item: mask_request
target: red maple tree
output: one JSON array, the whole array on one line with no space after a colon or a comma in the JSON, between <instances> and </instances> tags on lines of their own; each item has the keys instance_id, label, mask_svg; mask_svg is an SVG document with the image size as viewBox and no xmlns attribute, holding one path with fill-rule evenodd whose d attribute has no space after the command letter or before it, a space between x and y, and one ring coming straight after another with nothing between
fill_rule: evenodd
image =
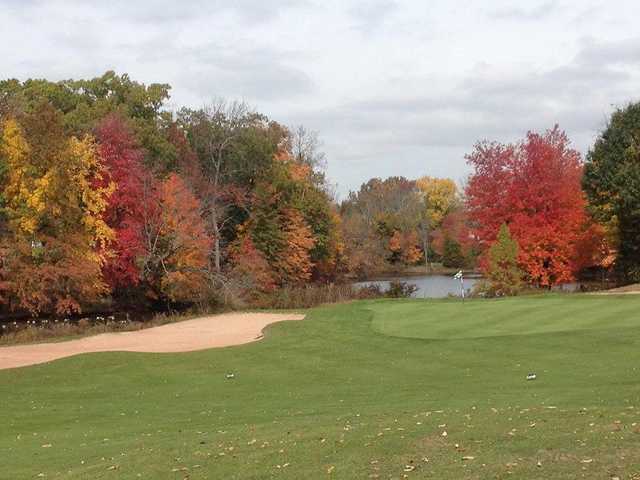
<instances>
[{"instance_id":1,"label":"red maple tree","mask_svg":"<svg viewBox=\"0 0 640 480\"><path fill-rule=\"evenodd\" d=\"M146 173L143 166L144 150L139 147L134 135L120 116L112 114L102 120L95 131L99 144L99 154L110 175L104 181L115 183L116 189L110 198L109 204L104 214L105 221L115 232L115 240L110 247L112 252L103 268L104 278L112 288L125 287L137 284L141 278L136 259L144 252L143 225L143 186Z\"/></svg>"},{"instance_id":2,"label":"red maple tree","mask_svg":"<svg viewBox=\"0 0 640 480\"><path fill-rule=\"evenodd\" d=\"M484 249L488 248L495 240L501 224L506 223L519 245L519 263L528 276L531 283L541 286L549 286L571 281L591 255L581 250L594 242L585 242L585 236L591 236L595 232L585 211L586 201L581 187L582 163L579 152L571 148L569 140L565 133L556 126L542 134L529 132L522 143L505 145L495 142L479 142L467 159L474 170L466 189L468 211L474 230Z\"/></svg>"}]
</instances>

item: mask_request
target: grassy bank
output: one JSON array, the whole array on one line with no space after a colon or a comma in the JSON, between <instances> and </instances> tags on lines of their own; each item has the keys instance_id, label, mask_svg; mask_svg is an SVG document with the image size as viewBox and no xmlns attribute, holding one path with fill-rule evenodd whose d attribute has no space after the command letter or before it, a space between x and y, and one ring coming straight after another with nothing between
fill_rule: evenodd
<instances>
[{"instance_id":1,"label":"grassy bank","mask_svg":"<svg viewBox=\"0 0 640 480\"><path fill-rule=\"evenodd\" d=\"M640 389L638 365L640 333L640 296L548 295L513 299L467 301L381 300L350 303L313 309L305 320L271 326L262 342L238 347L179 354L102 353L69 358L45 365L0 372L0 456L3 460L0 478L136 479L391 478L633 478L640 473ZM525 380L528 372L537 372L536 381Z\"/></svg>"}]
</instances>

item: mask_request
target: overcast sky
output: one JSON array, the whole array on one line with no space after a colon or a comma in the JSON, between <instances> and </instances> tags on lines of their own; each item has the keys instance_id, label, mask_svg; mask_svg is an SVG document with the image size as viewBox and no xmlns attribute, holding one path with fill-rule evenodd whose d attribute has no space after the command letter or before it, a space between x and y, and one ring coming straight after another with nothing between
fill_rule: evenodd
<instances>
[{"instance_id":1,"label":"overcast sky","mask_svg":"<svg viewBox=\"0 0 640 480\"><path fill-rule=\"evenodd\" d=\"M0 71L3 78L43 77L54 80L97 76L108 70L129 74L133 79L146 83L159 82L172 84L170 107L200 106L218 97L243 100L271 118L288 125L302 124L319 132L327 158L328 176L342 195L373 176L447 176L461 181L469 172L463 157L478 139L512 141L521 138L527 130L543 130L557 123L566 130L578 149L585 153L613 108L640 97L640 1L449 1L211 0L154 1L146 0L74 1L0 0Z\"/></svg>"}]
</instances>

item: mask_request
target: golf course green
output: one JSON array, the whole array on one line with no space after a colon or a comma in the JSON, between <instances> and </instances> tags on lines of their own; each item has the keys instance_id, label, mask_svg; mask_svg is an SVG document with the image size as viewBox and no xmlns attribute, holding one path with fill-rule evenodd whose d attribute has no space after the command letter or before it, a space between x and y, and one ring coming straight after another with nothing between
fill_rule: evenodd
<instances>
[{"instance_id":1,"label":"golf course green","mask_svg":"<svg viewBox=\"0 0 640 480\"><path fill-rule=\"evenodd\" d=\"M177 354L99 353L67 358L43 365L0 371L0 479L314 479L423 478L446 479L625 479L640 478L640 295L610 296L553 294L494 300L379 300L333 305L309 310L305 321L277 323L266 330L264 341L240 346ZM525 378L535 372L536 380Z\"/></svg>"}]
</instances>

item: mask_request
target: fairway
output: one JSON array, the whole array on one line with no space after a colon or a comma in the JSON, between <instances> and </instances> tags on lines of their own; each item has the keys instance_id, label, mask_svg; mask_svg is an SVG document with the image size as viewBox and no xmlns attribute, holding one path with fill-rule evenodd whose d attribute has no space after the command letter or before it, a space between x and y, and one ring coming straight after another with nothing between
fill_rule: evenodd
<instances>
[{"instance_id":1,"label":"fairway","mask_svg":"<svg viewBox=\"0 0 640 480\"><path fill-rule=\"evenodd\" d=\"M640 296L549 295L532 297L462 302L449 300L374 300L322 307L308 311L305 321L279 323L267 328L263 342L187 353L95 353L58 360L50 364L0 371L0 479L58 478L63 479L365 479L372 478L495 479L640 478ZM538 375L534 382L524 379L532 371Z\"/></svg>"}]
</instances>

